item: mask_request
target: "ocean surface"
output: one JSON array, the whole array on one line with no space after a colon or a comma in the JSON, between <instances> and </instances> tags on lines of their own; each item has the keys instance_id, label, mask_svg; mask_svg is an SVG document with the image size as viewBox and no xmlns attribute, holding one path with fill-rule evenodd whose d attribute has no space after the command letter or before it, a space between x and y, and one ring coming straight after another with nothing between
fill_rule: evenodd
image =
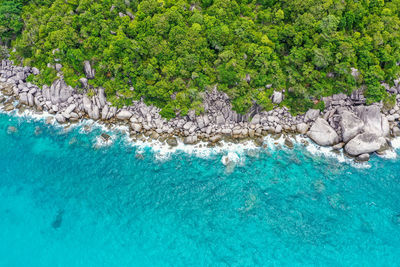
<instances>
[{"instance_id":1,"label":"ocean surface","mask_svg":"<svg viewBox=\"0 0 400 267\"><path fill-rule=\"evenodd\" d=\"M286 148L277 141L270 141L267 148L258 149L227 145L225 149L197 148L197 152L190 153L191 148L185 147L185 151L171 153L156 144L151 147L129 143L124 132L109 131L111 139L107 144L98 137L106 130L89 124L66 128L27 118L0 114L0 266L321 266L400 266L400 162L395 153L389 158L374 156L368 164L356 164L342 156L296 143L294 150Z\"/></svg>"}]
</instances>

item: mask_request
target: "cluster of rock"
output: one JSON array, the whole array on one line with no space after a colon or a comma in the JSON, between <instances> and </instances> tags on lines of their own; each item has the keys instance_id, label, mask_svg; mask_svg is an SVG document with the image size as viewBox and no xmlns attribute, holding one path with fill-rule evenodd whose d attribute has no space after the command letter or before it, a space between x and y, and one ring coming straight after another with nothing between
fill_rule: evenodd
<instances>
[{"instance_id":1,"label":"cluster of rock","mask_svg":"<svg viewBox=\"0 0 400 267\"><path fill-rule=\"evenodd\" d=\"M326 146L344 147L348 155L357 156L378 151L387 144L386 138L389 134L398 135L400 131L396 123L400 116L398 105L387 114L381 114L381 107L377 105L367 107L361 90L354 92L350 97L342 94L323 99L326 104L326 110L322 113L318 110L310 110L304 115L292 116L285 107L279 107L271 111L262 111L260 107L255 104L247 114L243 115L237 113L233 110L228 96L216 89L204 93L204 114L196 115L194 111L190 111L187 116L182 116L169 120L162 118L157 107L147 105L142 101L133 101L131 105L118 109L108 102L103 88L93 89L94 94L89 96L66 84L61 75L50 87L46 86L42 88L25 81L29 74L38 75L39 71L35 68L15 66L12 61L2 60L0 70L0 88L8 98L0 99L3 104L3 109L8 111L14 109L13 100L19 100L20 105L29 106L39 111L45 111L55 115L55 119L60 123L73 122L85 118L113 123L124 123L130 125L131 136L143 136L164 141L173 146L177 144L177 138L182 138L186 144L193 144L201 140L216 143L223 139L233 140L250 138L261 144L263 136L269 134L294 133L306 134L319 145ZM95 71L91 68L90 63L86 61L83 66L87 77L81 79L82 87L88 88L88 79L94 79ZM271 98L274 103L279 104L283 99L283 92L275 92Z\"/></svg>"}]
</instances>

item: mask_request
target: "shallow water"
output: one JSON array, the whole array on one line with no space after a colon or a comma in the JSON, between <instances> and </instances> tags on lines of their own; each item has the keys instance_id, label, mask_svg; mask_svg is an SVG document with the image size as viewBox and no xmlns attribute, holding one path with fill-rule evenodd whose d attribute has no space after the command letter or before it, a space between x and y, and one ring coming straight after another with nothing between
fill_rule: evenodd
<instances>
[{"instance_id":1,"label":"shallow water","mask_svg":"<svg viewBox=\"0 0 400 267\"><path fill-rule=\"evenodd\" d=\"M98 137L102 131L99 127L86 132L82 126L67 130L37 121L0 114L0 266L267 266L271 265L376 266L400 266L400 165L397 159L384 159L374 156L367 167L340 162L334 157L312 154L304 147L297 145L294 150L276 148L237 154L238 164L225 166L220 161L228 152L212 153L206 157L200 158L193 154L178 152L160 160L159 153L150 149L129 145L123 135L112 134L112 145L99 147Z\"/></svg>"}]
</instances>

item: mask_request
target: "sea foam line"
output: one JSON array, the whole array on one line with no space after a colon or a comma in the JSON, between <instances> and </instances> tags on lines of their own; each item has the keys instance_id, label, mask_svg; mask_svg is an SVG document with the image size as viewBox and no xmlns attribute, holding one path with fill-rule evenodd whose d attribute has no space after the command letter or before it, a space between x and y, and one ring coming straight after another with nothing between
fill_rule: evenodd
<instances>
[{"instance_id":1,"label":"sea foam line","mask_svg":"<svg viewBox=\"0 0 400 267\"><path fill-rule=\"evenodd\" d=\"M225 165L229 162L233 162L238 165L244 165L246 156L250 154L260 153L264 150L274 151L279 150L289 150L284 144L286 139L292 141L296 148L302 147L313 156L329 158L333 158L342 163L346 163L356 168L370 168L370 163L358 163L351 159L346 157L342 151L335 152L329 147L322 147L312 142L309 138L298 135L292 136L286 136L282 135L278 138L274 138L270 136L263 137L265 147L261 148L251 141L245 141L241 143L235 143L222 141L216 146L210 147L207 142L202 142L192 145L187 145L178 139L178 144L174 148L165 143L158 140L153 140L149 138L145 140L134 140L129 135L129 127L125 125L111 125L102 123L89 119L85 119L75 123L70 123L63 125L56 122L54 115L44 111L39 114L31 109L25 109L22 113L15 110L6 113L1 107L0 112L13 116L20 117L28 120L41 121L45 121L49 117L53 118L50 124L66 132L79 128L80 134L86 134L96 128L108 134L110 138L105 140L99 136L94 137L94 146L99 148L112 145L118 137L122 138L124 142L128 145L136 148L138 153L143 153L148 147L154 154L156 159L160 161L168 160L176 153L181 152L201 158L205 159L217 155L221 156L221 162ZM398 154L394 151L390 151L381 157L387 158L397 158ZM393 149L400 149L400 138L396 138L392 140Z\"/></svg>"}]
</instances>

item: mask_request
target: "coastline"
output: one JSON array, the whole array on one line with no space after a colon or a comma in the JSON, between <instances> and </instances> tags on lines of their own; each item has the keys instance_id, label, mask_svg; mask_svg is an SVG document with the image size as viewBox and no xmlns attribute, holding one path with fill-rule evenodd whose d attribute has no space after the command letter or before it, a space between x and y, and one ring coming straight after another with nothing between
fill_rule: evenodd
<instances>
[{"instance_id":1,"label":"coastline","mask_svg":"<svg viewBox=\"0 0 400 267\"><path fill-rule=\"evenodd\" d=\"M76 89L66 85L61 76L49 87L45 86L41 88L26 81L28 74L39 74L36 68L14 66L11 61L3 60L0 69L0 104L3 111L23 110L27 109L40 113L44 112L54 116L54 120L61 124L80 122L85 119L90 119L111 127L119 125L127 127L131 140L139 142L149 142L156 141L174 148L184 144L214 147L224 142L228 144L248 142L254 143L254 147L263 147L266 136L272 136L279 137L288 148L293 147L293 140L287 136L307 136L318 145L344 151L346 155L353 157L360 161L369 160L369 153L380 153L390 147L390 138L400 136L400 130L397 123L400 116L400 110L398 101L392 110L384 111L381 104L365 106L365 100L360 89L349 96L341 94L323 98L326 106L325 111L309 110L306 114L293 117L285 107L278 107L268 112L262 111L255 104L247 115L240 115L232 110L228 96L215 89L211 92L206 92L204 101L205 113L200 115L190 112L187 116L174 118L168 121L159 116L159 109L153 106L147 106L141 101L134 101L131 106L118 109L107 102L106 97L102 88L95 89L96 94L90 98L84 94L78 93ZM283 94L277 91L273 98L277 105L283 100ZM397 100L400 99L399 90L400 86L397 82L395 90ZM393 88L388 88L388 92L393 92ZM107 134L102 137L107 142ZM353 146L348 144L354 142Z\"/></svg>"}]
</instances>

